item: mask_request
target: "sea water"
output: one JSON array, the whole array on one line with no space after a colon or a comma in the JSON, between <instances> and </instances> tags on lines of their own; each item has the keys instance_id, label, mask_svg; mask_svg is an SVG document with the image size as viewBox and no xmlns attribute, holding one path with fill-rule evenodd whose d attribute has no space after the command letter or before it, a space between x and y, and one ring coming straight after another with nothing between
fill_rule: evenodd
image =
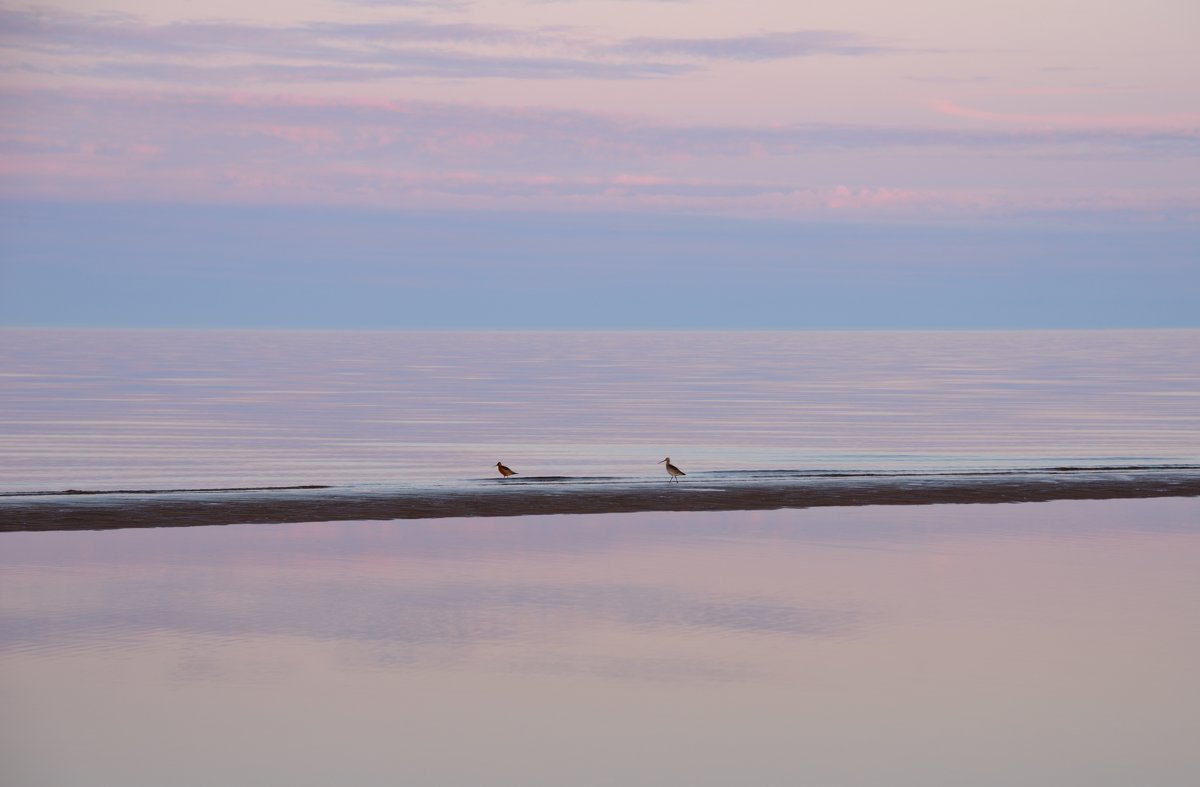
<instances>
[{"instance_id":1,"label":"sea water","mask_svg":"<svg viewBox=\"0 0 1200 787\"><path fill-rule=\"evenodd\" d=\"M1199 723L1200 505L1195 497L1137 500L373 521L0 533L0 781L13 784L96 785L326 784L387 785L837 785L1190 784L1200 770L1194 735ZM72 489L210 488L297 484L470 486L501 460L529 476L660 478L665 455L694 475L752 472L928 473L1073 467L1191 467L1200 462L1200 331L948 333L370 333L0 330L0 464L5 494Z\"/></svg>"},{"instance_id":2,"label":"sea water","mask_svg":"<svg viewBox=\"0 0 1200 787\"><path fill-rule=\"evenodd\" d=\"M0 781L14 785L183 787L225 784L547 787L609 785L753 785L757 787L911 785L1086 785L1093 787L1192 785L1200 771L1196 732L1200 725L1200 498L489 518L143 529L96 532L0 533Z\"/></svg>"},{"instance_id":3,"label":"sea water","mask_svg":"<svg viewBox=\"0 0 1200 787\"><path fill-rule=\"evenodd\" d=\"M938 472L1055 467L1194 465L1200 462L1200 331L820 332L383 332L23 329L0 329L0 492L175 489L321 484L348 485L458 484L493 475L499 460L526 476L661 478L664 456L690 473L755 471Z\"/></svg>"}]
</instances>

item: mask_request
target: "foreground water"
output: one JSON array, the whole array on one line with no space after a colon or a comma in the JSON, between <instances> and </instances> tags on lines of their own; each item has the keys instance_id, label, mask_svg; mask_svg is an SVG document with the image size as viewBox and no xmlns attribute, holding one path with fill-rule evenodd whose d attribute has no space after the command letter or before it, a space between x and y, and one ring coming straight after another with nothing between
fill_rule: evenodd
<instances>
[{"instance_id":1,"label":"foreground water","mask_svg":"<svg viewBox=\"0 0 1200 787\"><path fill-rule=\"evenodd\" d=\"M792 471L803 473L950 472L1058 467L1200 465L1200 331L772 333L387 333L2 329L0 333L0 492L205 488L309 484L346 485L462 484L491 475L499 459L526 476L662 478L660 459L669 455L689 473Z\"/></svg>"},{"instance_id":2,"label":"foreground water","mask_svg":"<svg viewBox=\"0 0 1200 787\"><path fill-rule=\"evenodd\" d=\"M1200 498L995 505L872 507L743 513L678 513L209 527L101 532L0 534L0 766L6 784L121 785L305 784L538 785L686 784L691 785L1184 785L1199 774L1200 654Z\"/></svg>"}]
</instances>

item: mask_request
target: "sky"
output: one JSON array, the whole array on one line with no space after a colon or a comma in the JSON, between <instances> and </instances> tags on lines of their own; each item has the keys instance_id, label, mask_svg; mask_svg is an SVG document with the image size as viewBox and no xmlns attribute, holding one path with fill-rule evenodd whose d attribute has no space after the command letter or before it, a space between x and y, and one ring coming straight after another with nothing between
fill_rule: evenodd
<instances>
[{"instance_id":1,"label":"sky","mask_svg":"<svg viewBox=\"0 0 1200 787\"><path fill-rule=\"evenodd\" d=\"M1190 0L975 0L849 0L827 5L774 0L212 0L58 0L0 6L0 324L424 329L655 328L697 329L1198 327L1200 318L1200 6Z\"/></svg>"}]
</instances>

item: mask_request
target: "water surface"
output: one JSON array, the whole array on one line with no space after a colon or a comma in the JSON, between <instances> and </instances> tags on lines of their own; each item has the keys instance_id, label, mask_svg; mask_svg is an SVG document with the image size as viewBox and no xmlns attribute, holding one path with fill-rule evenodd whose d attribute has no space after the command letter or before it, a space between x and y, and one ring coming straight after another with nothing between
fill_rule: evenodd
<instances>
[{"instance_id":1,"label":"water surface","mask_svg":"<svg viewBox=\"0 0 1200 787\"><path fill-rule=\"evenodd\" d=\"M1184 785L1200 774L1195 734L1200 727L1200 578L1200 498L1121 501L505 518L0 534L0 766L9 784L120 785L304 784L539 785L685 784L692 785Z\"/></svg>"},{"instance_id":2,"label":"water surface","mask_svg":"<svg viewBox=\"0 0 1200 787\"><path fill-rule=\"evenodd\" d=\"M461 482L492 476L499 459L525 476L659 478L664 471L655 462L668 454L689 473L754 471L849 472L939 472L1060 466L1200 464L1200 331L471 333L1 329L0 334L0 492L206 488L311 484L354 485Z\"/></svg>"}]
</instances>

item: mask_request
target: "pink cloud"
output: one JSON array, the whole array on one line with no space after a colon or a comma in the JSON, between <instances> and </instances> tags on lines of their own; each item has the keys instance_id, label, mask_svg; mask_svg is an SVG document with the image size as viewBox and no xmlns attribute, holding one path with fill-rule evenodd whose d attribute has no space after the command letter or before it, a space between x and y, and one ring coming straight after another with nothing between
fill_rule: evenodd
<instances>
[{"instance_id":1,"label":"pink cloud","mask_svg":"<svg viewBox=\"0 0 1200 787\"><path fill-rule=\"evenodd\" d=\"M928 199L928 195L924 195L916 191L882 187L854 189L840 184L829 191L825 204L832 209L852 209L888 207L911 205Z\"/></svg>"},{"instance_id":2,"label":"pink cloud","mask_svg":"<svg viewBox=\"0 0 1200 787\"><path fill-rule=\"evenodd\" d=\"M1189 130L1120 129L1031 131L869 127L668 125L652 119L540 108L242 93L0 90L6 136L0 140L3 194L71 199L131 199L457 209L650 211L798 217L908 216L949 217L1083 210L1149 210L1200 204L1195 194L1179 187L1135 188L1121 177L1088 189L1067 189L1056 175L1041 176L1046 160L1065 159L1085 145L1090 161L1102 161L1108 150L1120 165L1134 155L1155 156L1157 162L1194 162L1198 134ZM1016 166L1029 162L1027 182L995 188L994 166L971 170L977 161L992 162L999 153ZM908 174L873 166L880 151L892 156L902 148ZM934 186L941 179L957 185Z\"/></svg>"},{"instance_id":3,"label":"pink cloud","mask_svg":"<svg viewBox=\"0 0 1200 787\"><path fill-rule=\"evenodd\" d=\"M642 175L623 174L613 177L612 182L619 185L639 186L656 185L663 185L670 182L668 179L656 176Z\"/></svg>"},{"instance_id":4,"label":"pink cloud","mask_svg":"<svg viewBox=\"0 0 1200 787\"><path fill-rule=\"evenodd\" d=\"M1005 113L966 107L949 100L935 100L931 106L936 112L947 116L1039 128L1053 128L1058 127L1079 128L1155 129L1194 128L1200 125L1200 114L1183 113L1168 115L1085 115L1063 114L1044 115Z\"/></svg>"}]
</instances>

